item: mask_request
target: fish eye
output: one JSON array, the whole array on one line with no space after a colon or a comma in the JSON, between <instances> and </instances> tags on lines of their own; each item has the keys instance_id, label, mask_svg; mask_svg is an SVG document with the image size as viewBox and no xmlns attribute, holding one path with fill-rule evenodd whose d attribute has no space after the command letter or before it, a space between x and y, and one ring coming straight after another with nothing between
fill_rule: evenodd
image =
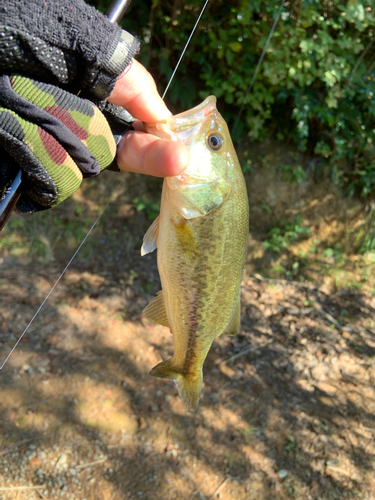
<instances>
[{"instance_id":1,"label":"fish eye","mask_svg":"<svg viewBox=\"0 0 375 500\"><path fill-rule=\"evenodd\" d=\"M215 151L220 150L224 142L222 136L216 133L213 133L209 135L207 139L207 143L209 148Z\"/></svg>"}]
</instances>

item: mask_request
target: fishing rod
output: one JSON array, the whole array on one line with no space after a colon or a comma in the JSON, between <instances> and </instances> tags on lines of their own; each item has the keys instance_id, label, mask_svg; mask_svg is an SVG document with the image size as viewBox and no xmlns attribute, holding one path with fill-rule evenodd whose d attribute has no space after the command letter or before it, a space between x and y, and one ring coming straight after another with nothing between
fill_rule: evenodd
<instances>
[{"instance_id":1,"label":"fishing rod","mask_svg":"<svg viewBox=\"0 0 375 500\"><path fill-rule=\"evenodd\" d=\"M21 195L22 183L22 169L19 170L14 179L6 191L5 195L0 202L0 231L3 229L12 212L15 208L18 201ZM120 22L131 2L131 0L113 0L106 13L106 16L111 23Z\"/></svg>"},{"instance_id":2,"label":"fishing rod","mask_svg":"<svg viewBox=\"0 0 375 500\"><path fill-rule=\"evenodd\" d=\"M113 23L115 22L119 23L122 18L124 15L131 2L131 0L113 0L106 13L106 17Z\"/></svg>"}]
</instances>

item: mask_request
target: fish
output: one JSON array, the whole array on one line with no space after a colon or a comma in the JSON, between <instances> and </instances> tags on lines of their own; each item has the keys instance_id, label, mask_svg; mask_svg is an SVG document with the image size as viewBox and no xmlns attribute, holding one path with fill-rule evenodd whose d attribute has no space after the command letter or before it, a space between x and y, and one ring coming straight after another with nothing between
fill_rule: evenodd
<instances>
[{"instance_id":1,"label":"fish","mask_svg":"<svg viewBox=\"0 0 375 500\"><path fill-rule=\"evenodd\" d=\"M249 206L245 180L225 121L216 108L216 97L210 95L200 105L160 122L145 124L146 131L160 137L182 142L189 149L190 161L187 168L181 175L164 178L161 198L160 213L145 234L141 251L142 256L157 249L157 263L162 289L143 311L143 317L153 322L170 328L173 335L174 353L171 358L158 364L150 371L150 375L175 380L178 392L188 411L194 412L197 408L202 391L203 365L214 339L222 334L235 335L239 332L241 283L247 252L249 228Z\"/></svg>"}]
</instances>

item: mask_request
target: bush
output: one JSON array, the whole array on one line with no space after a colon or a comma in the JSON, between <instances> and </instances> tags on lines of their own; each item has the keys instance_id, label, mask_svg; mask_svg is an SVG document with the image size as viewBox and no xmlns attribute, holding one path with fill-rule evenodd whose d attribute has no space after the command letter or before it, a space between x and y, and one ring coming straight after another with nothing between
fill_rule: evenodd
<instances>
[{"instance_id":1,"label":"bush","mask_svg":"<svg viewBox=\"0 0 375 500\"><path fill-rule=\"evenodd\" d=\"M220 107L231 129L241 106L245 106L241 121L235 132L235 141L242 141L246 136L253 140L263 140L267 134L276 133L279 138L294 141L300 149L310 155L316 155L329 163L331 179L346 185L350 194L371 195L375 190L375 12L373 0L296 0L284 3L280 18L251 93L245 96L261 53L280 5L279 0L243 0L233 5L222 0L216 0L208 5L167 96L168 103L176 112L190 107L209 94L214 94L220 101ZM173 4L162 0L147 2L133 1L123 23L125 28L142 37L143 45L140 57L156 78L163 91L203 5L203 0L174 0Z\"/></svg>"}]
</instances>

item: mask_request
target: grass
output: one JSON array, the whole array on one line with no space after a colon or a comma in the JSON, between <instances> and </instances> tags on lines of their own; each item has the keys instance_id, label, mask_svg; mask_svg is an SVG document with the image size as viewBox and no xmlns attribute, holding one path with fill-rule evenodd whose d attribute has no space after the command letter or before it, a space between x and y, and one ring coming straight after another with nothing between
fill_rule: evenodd
<instances>
[{"instance_id":1,"label":"grass","mask_svg":"<svg viewBox=\"0 0 375 500\"><path fill-rule=\"evenodd\" d=\"M322 233L318 226L309 225L309 219L298 215L291 220L278 223L268 231L263 241L253 239L250 256L255 255L253 272L260 272L263 276L278 279L304 280L320 283L330 283L334 288L375 289L375 275L373 271L375 262L375 219L372 207L359 225L356 218L345 229L344 233ZM66 201L55 209L30 215L13 214L1 235L0 242L0 255L3 259L28 262L39 261L48 262L62 258L65 262L78 247L103 209L103 201L110 196L105 192L98 192L97 184L95 193L83 193ZM136 229L141 224L152 222L158 214L159 206L156 192L141 184L129 185L126 189L132 192L119 199L104 212L97 226L83 246L79 255L88 265L98 258L112 259L116 260L120 254L130 255L136 247L141 245L141 236ZM263 201L258 206L264 213L265 217L272 216L272 209ZM151 285L144 290L148 293L152 293Z\"/></svg>"},{"instance_id":2,"label":"grass","mask_svg":"<svg viewBox=\"0 0 375 500\"><path fill-rule=\"evenodd\" d=\"M133 251L138 239L128 227L132 210L130 205L130 214L126 215L126 225L122 215L118 215L118 207L122 204L112 205L103 212L104 205L100 199L108 199L109 195L97 194L94 202L95 196L91 195L86 196L82 193L77 199L73 197L51 210L29 214L23 214L13 213L1 235L0 244L1 257L13 260L21 259L25 262L31 262L35 261L48 262L59 259L69 259L82 242L100 215L100 219L80 250L79 256L89 264L99 256L107 258L115 258L119 253L126 254Z\"/></svg>"},{"instance_id":3,"label":"grass","mask_svg":"<svg viewBox=\"0 0 375 500\"><path fill-rule=\"evenodd\" d=\"M293 435L287 435L287 443L284 447L284 449L287 453L295 455L299 452L300 449Z\"/></svg>"},{"instance_id":4,"label":"grass","mask_svg":"<svg viewBox=\"0 0 375 500\"><path fill-rule=\"evenodd\" d=\"M140 197L134 198L132 202L137 212L143 211L144 209L147 219L151 222L155 220L159 214L160 210L160 201L155 199L148 199L144 194Z\"/></svg>"},{"instance_id":5,"label":"grass","mask_svg":"<svg viewBox=\"0 0 375 500\"><path fill-rule=\"evenodd\" d=\"M73 251L83 239L91 227L96 217L96 213L82 215L82 209L73 200L69 200L55 209L31 214L13 214L4 229L0 243L0 249L4 256L25 258L29 261L40 259L50 261L55 259L55 253L60 250L67 251ZM86 251L90 249L90 243L88 243Z\"/></svg>"},{"instance_id":6,"label":"grass","mask_svg":"<svg viewBox=\"0 0 375 500\"><path fill-rule=\"evenodd\" d=\"M246 444L250 444L250 443L256 435L258 431L258 428L250 424L243 429L241 429L242 431L243 437Z\"/></svg>"},{"instance_id":7,"label":"grass","mask_svg":"<svg viewBox=\"0 0 375 500\"><path fill-rule=\"evenodd\" d=\"M301 166L281 165L278 170L282 175L283 181L291 183L296 183L300 184L306 177L306 172Z\"/></svg>"},{"instance_id":8,"label":"grass","mask_svg":"<svg viewBox=\"0 0 375 500\"><path fill-rule=\"evenodd\" d=\"M297 216L295 220L291 222L282 222L280 225L273 228L267 233L267 239L262 243L265 249L275 253L280 253L283 249L287 249L294 242L299 239L310 235L310 229L302 224L302 216Z\"/></svg>"},{"instance_id":9,"label":"grass","mask_svg":"<svg viewBox=\"0 0 375 500\"><path fill-rule=\"evenodd\" d=\"M346 230L344 240L332 241L328 245L327 238L319 240L320 235L315 228L309 228L301 216L297 216L292 222L283 222L269 230L262 244L264 252L260 265L263 276L278 279L288 279L320 283L324 282L329 283L336 289L352 288L358 290L366 287L373 290L375 283L375 273L373 272L375 260L375 252L372 247L372 229L370 230L366 219L365 223L368 236L363 233L363 225L358 228ZM367 244L358 245L358 234L361 234L361 241Z\"/></svg>"}]
</instances>

